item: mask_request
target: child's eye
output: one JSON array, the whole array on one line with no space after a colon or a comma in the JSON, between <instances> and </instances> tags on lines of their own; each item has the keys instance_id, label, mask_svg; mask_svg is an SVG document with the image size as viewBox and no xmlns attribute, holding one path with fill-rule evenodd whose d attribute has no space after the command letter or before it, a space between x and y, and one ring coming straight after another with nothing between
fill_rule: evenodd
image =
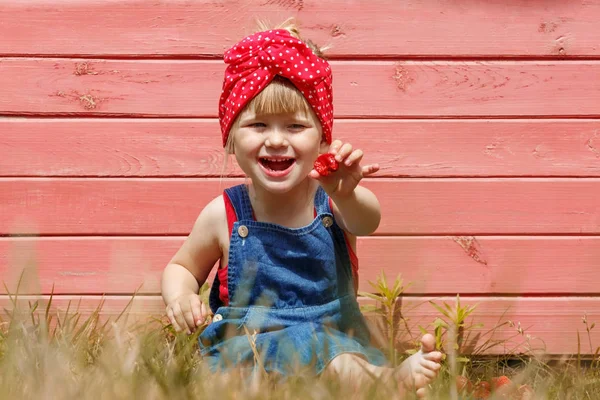
<instances>
[{"instance_id":1,"label":"child's eye","mask_svg":"<svg viewBox=\"0 0 600 400\"><path fill-rule=\"evenodd\" d=\"M293 130L300 130L305 129L305 126L301 124L292 124L291 126L290 124L290 129Z\"/></svg>"},{"instance_id":2,"label":"child's eye","mask_svg":"<svg viewBox=\"0 0 600 400\"><path fill-rule=\"evenodd\" d=\"M265 128L266 126L266 124L260 122L256 122L256 123L249 124L248 126L254 128Z\"/></svg>"}]
</instances>

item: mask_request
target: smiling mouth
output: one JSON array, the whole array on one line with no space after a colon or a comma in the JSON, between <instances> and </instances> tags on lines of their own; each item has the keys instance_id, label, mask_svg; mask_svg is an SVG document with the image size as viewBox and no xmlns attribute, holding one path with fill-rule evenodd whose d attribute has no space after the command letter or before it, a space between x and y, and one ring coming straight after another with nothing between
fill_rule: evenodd
<instances>
[{"instance_id":1,"label":"smiling mouth","mask_svg":"<svg viewBox=\"0 0 600 400\"><path fill-rule=\"evenodd\" d=\"M268 170L278 172L285 171L291 167L295 162L295 158L276 158L278 159L261 157L259 161L262 166Z\"/></svg>"}]
</instances>

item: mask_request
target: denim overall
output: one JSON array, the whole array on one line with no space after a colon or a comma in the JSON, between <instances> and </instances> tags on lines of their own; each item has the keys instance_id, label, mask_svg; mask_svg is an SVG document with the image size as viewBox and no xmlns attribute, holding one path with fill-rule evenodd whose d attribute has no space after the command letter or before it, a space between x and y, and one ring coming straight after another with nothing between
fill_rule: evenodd
<instances>
[{"instance_id":1,"label":"denim overall","mask_svg":"<svg viewBox=\"0 0 600 400\"><path fill-rule=\"evenodd\" d=\"M233 227L230 240L228 272L229 306L224 306L219 298L219 281L216 277L210 292L210 307L215 314L212 322L199 337L200 353L214 371L233 367L254 368L259 364L267 371L287 376L298 373L320 374L332 359L342 353L354 353L377 365L385 364L386 360L382 353L370 345L369 333L355 297L349 254L342 229L335 223L327 195L320 186L314 198L316 217L309 225L299 228L288 228L274 224L255 221L246 186L240 185L224 190L234 208L238 220ZM255 354L250 341L255 345Z\"/></svg>"}]
</instances>

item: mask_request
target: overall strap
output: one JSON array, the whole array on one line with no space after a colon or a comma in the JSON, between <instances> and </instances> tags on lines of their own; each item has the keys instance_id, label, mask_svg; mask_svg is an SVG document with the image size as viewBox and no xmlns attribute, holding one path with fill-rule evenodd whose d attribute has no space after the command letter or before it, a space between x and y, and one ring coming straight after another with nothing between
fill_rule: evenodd
<instances>
[{"instance_id":1,"label":"overall strap","mask_svg":"<svg viewBox=\"0 0 600 400\"><path fill-rule=\"evenodd\" d=\"M317 215L324 214L333 214L330 204L330 199L329 197L323 188L319 186L316 192L314 202L316 213Z\"/></svg>"},{"instance_id":2,"label":"overall strap","mask_svg":"<svg viewBox=\"0 0 600 400\"><path fill-rule=\"evenodd\" d=\"M225 189L225 193L231 202L231 204L233 207L238 221L245 220L253 220L253 214L251 205L246 186L243 184L239 185Z\"/></svg>"}]
</instances>

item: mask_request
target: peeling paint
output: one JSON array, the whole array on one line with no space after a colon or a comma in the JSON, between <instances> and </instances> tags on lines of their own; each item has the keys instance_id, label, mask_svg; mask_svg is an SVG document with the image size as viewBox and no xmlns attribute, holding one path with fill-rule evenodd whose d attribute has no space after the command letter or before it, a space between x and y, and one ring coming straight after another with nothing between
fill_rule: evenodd
<instances>
[{"instance_id":1,"label":"peeling paint","mask_svg":"<svg viewBox=\"0 0 600 400\"><path fill-rule=\"evenodd\" d=\"M557 29L559 25L553 22L545 23L547 22L542 22L538 27L538 32L543 33L549 33L553 32Z\"/></svg>"},{"instance_id":2,"label":"peeling paint","mask_svg":"<svg viewBox=\"0 0 600 400\"><path fill-rule=\"evenodd\" d=\"M408 71L401 65L395 65L395 73L392 77L396 82L397 88L404 92L406 92L407 87L415 81L410 75Z\"/></svg>"},{"instance_id":3,"label":"peeling paint","mask_svg":"<svg viewBox=\"0 0 600 400\"><path fill-rule=\"evenodd\" d=\"M98 72L97 72L93 70L93 66L87 62L82 62L84 63L76 63L75 68L75 70L73 74L77 76L88 75L98 75Z\"/></svg>"},{"instance_id":4,"label":"peeling paint","mask_svg":"<svg viewBox=\"0 0 600 400\"><path fill-rule=\"evenodd\" d=\"M595 131L591 138L586 142L587 149L594 153L596 157L600 158L600 151L597 146L596 141L599 135L599 131Z\"/></svg>"},{"instance_id":5,"label":"peeling paint","mask_svg":"<svg viewBox=\"0 0 600 400\"><path fill-rule=\"evenodd\" d=\"M483 153L489 156L499 159L503 159L505 157L500 152L504 152L514 156L514 152L509 147L504 145L501 141L497 140L490 144L486 145L485 149Z\"/></svg>"},{"instance_id":6,"label":"peeling paint","mask_svg":"<svg viewBox=\"0 0 600 400\"><path fill-rule=\"evenodd\" d=\"M555 42L554 49L557 54L562 55L566 55L567 51L566 50L566 43L568 39L565 35L561 35L556 38L554 42Z\"/></svg>"},{"instance_id":7,"label":"peeling paint","mask_svg":"<svg viewBox=\"0 0 600 400\"><path fill-rule=\"evenodd\" d=\"M542 145L536 145L536 146L532 152L533 156L537 158L543 158L545 157L545 153L542 152Z\"/></svg>"},{"instance_id":8,"label":"peeling paint","mask_svg":"<svg viewBox=\"0 0 600 400\"><path fill-rule=\"evenodd\" d=\"M85 95L83 95L78 98L80 102L86 110L92 110L96 108L99 101L99 99L98 99L93 96L89 94Z\"/></svg>"},{"instance_id":9,"label":"peeling paint","mask_svg":"<svg viewBox=\"0 0 600 400\"><path fill-rule=\"evenodd\" d=\"M330 32L332 37L345 37L346 35L344 31L342 29L340 25L336 24L335 24L331 26L331 28Z\"/></svg>"},{"instance_id":10,"label":"peeling paint","mask_svg":"<svg viewBox=\"0 0 600 400\"><path fill-rule=\"evenodd\" d=\"M468 255L470 257L474 260L479 263L487 266L487 260L482 258L480 246L474 236L457 236L452 239L458 244L459 244Z\"/></svg>"}]
</instances>

